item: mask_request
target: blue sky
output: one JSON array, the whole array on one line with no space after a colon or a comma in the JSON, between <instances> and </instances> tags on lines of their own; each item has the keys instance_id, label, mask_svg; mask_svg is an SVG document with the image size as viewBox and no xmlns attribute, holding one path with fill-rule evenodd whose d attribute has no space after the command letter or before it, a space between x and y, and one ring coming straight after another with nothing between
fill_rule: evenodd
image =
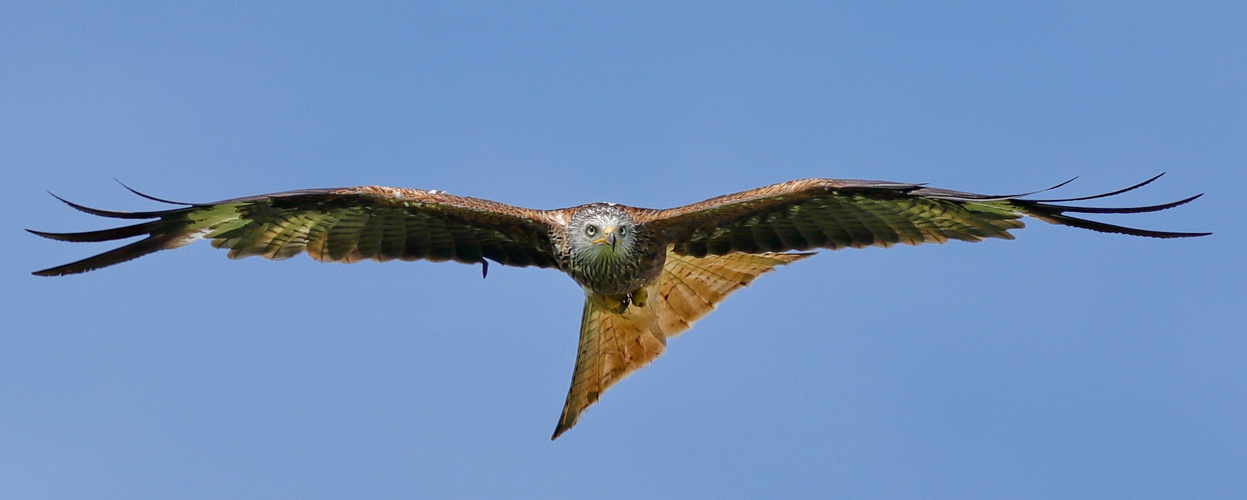
<instances>
[{"instance_id":1,"label":"blue sky","mask_svg":"<svg viewBox=\"0 0 1247 500\"><path fill-rule=\"evenodd\" d=\"M1247 181L1247 9L1235 3L1104 2L1000 8L997 4L833 6L787 3L459 4L449 7L396 4L33 3L0 6L0 202L5 213L0 264L0 498L84 498L737 497L963 498L1226 497L1247 488L1247 272L1241 188ZM21 230L100 230L110 222L72 211L44 191L92 206L128 211L160 208L123 190L113 178L161 198L207 201L290 189L378 184L442 190L543 209L602 201L663 208L802 176L883 179L988 193L1024 192L1082 176L1057 194L1076 196L1112 190L1166 171L1168 176L1118 202L1151 205L1206 191L1204 199L1172 211L1105 220L1159 229L1216 232L1211 238L1165 241L1095 233L1034 222L1013 241L829 252L763 277L670 344L666 355L612 389L559 441L549 442L572 373L582 293L556 271L494 267L484 281L477 266L420 263L326 265L308 259L231 261L203 243L84 275L41 279L28 273L111 248L41 240Z\"/></svg>"}]
</instances>

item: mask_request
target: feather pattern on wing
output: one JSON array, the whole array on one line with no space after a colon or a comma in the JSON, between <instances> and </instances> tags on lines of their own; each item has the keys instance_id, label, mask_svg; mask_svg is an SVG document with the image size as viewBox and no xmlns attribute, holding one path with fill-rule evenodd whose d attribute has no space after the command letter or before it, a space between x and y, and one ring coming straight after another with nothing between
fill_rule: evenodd
<instances>
[{"instance_id":1,"label":"feather pattern on wing","mask_svg":"<svg viewBox=\"0 0 1247 500\"><path fill-rule=\"evenodd\" d=\"M80 273L122 262L156 251L179 247L198 239L211 239L214 247L228 249L230 259L256 255L276 261L304 253L319 261L352 263L367 259L382 261L396 259L484 263L485 259L512 266L557 267L558 263L549 235L554 226L551 212L516 207L486 200L454 196L439 192L371 186L353 188L304 190L249 197L152 212L116 212L94 209L66 202L84 212L111 218L156 220L108 230L77 233L30 232L62 241L104 241L146 235L146 239L79 261L34 273L45 276Z\"/></svg>"},{"instance_id":2,"label":"feather pattern on wing","mask_svg":"<svg viewBox=\"0 0 1247 500\"><path fill-rule=\"evenodd\" d=\"M1114 225L1073 217L1066 213L1138 213L1170 208L1192 201L1199 196L1159 205L1124 208L1077 207L1020 198L1027 195L991 196L925 187L917 184L856 180L806 179L772 185L672 209L638 211L638 222L647 223L675 244L675 253L697 256L799 250L853 248L904 244L941 243L954 239L974 242L989 238L1013 239L1010 230L1025 227L1020 219L1027 216L1053 223L1100 231L1161 238L1201 236L1207 234L1154 231ZM1064 200L1049 200L1057 202L1099 198L1119 194L1148 184L1157 177L1131 187L1101 195Z\"/></svg>"}]
</instances>

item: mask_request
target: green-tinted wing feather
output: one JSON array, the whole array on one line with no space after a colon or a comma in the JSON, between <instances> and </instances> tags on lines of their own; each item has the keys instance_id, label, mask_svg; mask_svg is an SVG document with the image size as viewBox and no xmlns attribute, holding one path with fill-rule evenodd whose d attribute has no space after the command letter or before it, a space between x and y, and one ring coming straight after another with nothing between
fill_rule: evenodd
<instances>
[{"instance_id":1,"label":"green-tinted wing feather","mask_svg":"<svg viewBox=\"0 0 1247 500\"><path fill-rule=\"evenodd\" d=\"M1153 231L1113 225L1064 215L1068 213L1136 213L1168 209L1191 201L1199 196L1161 205L1124 208L1091 208L1053 204L1111 196L1148 184L1159 176L1134 186L1103 195L1061 200L1029 200L1020 198L1027 195L990 196L924 187L920 185L877 181L818 179L798 180L716 198L688 206L665 210L642 211L637 220L667 235L677 253L695 256L722 255L734 252L752 253L851 247L891 246L897 243L916 245L927 242L942 243L952 239L976 242L988 238L1012 238L1008 231L1024 227L1021 217L1032 217L1052 223L1100 231L1161 238L1193 237L1208 234Z\"/></svg>"},{"instance_id":2,"label":"green-tinted wing feather","mask_svg":"<svg viewBox=\"0 0 1247 500\"><path fill-rule=\"evenodd\" d=\"M160 250L180 247L198 239L210 239L216 248L228 248L231 259L257 255L273 260L284 259L305 252L320 262L354 262L366 259L385 261L393 259L484 263L486 259L512 266L556 267L557 263L549 236L552 221L548 212L511 206L486 200L454 196L439 192L371 186L348 188L294 191L202 204L186 204L181 208L150 212L111 212L65 202L87 213L113 218L154 220L120 228L80 233L30 232L61 241L94 242L146 235L142 240L87 259L33 273L43 277L79 273L123 262Z\"/></svg>"}]
</instances>

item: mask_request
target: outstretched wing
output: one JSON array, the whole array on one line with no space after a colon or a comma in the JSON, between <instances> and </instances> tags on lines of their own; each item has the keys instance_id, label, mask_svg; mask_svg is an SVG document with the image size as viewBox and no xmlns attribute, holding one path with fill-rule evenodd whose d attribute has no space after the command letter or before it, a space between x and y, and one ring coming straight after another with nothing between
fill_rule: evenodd
<instances>
[{"instance_id":1,"label":"outstretched wing","mask_svg":"<svg viewBox=\"0 0 1247 500\"><path fill-rule=\"evenodd\" d=\"M1025 226L1020 219L1028 216L1051 223L1113 233L1162 238L1199 237L1210 233L1163 232L1114 225L1065 215L1071 213L1125 214L1156 211L1183 205L1200 195L1165 204L1123 208L1100 208L1063 205L1057 203L1102 198L1139 188L1155 180L1160 175L1131 187L1094 196L1056 200L1023 199L1032 194L992 196L925 187L917 184L856 180L812 179L792 181L711 199L691 205L665 210L640 211L638 221L664 233L675 246L674 252L695 256L799 250L875 246L888 247L898 243L916 245L927 242L942 243L952 239L976 242L990 237L1012 239L1008 231Z\"/></svg>"},{"instance_id":2,"label":"outstretched wing","mask_svg":"<svg viewBox=\"0 0 1247 500\"><path fill-rule=\"evenodd\" d=\"M127 261L156 251L180 247L199 239L210 239L216 248L228 248L230 259L256 255L275 260L286 259L304 252L320 262L354 262L366 259L385 261L390 259L444 261L487 264L485 259L512 266L557 267L558 262L548 234L555 222L550 212L516 207L487 200L449 195L441 192L373 186L293 191L200 204L169 202L135 192L152 200L185 205L171 210L144 212L119 212L99 210L61 200L83 212L110 218L154 220L119 228L76 233L29 232L56 240L76 242L100 242L145 235L141 240L83 260L33 273L44 277L80 273Z\"/></svg>"},{"instance_id":3,"label":"outstretched wing","mask_svg":"<svg viewBox=\"0 0 1247 500\"><path fill-rule=\"evenodd\" d=\"M593 297L587 298L582 319L579 348L571 386L552 440L574 426L582 412L597 401L606 389L655 359L665 351L666 340L688 330L693 323L716 308L718 303L734 291L749 284L760 275L780 266L808 257L811 253L757 254L734 253L730 255L699 258L675 254L668 255L658 282L647 287L647 299L644 305L636 304L621 314L616 314L596 303Z\"/></svg>"}]
</instances>

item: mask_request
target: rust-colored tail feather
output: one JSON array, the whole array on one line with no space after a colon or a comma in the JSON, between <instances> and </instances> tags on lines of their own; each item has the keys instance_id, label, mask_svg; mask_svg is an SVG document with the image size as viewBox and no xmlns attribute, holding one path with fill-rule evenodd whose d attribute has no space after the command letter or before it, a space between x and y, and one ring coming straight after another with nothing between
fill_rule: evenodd
<instances>
[{"instance_id":1,"label":"rust-colored tail feather","mask_svg":"<svg viewBox=\"0 0 1247 500\"><path fill-rule=\"evenodd\" d=\"M758 276L777 267L808 257L813 253L774 253L752 254L737 253L720 256L692 257L669 252L660 280L647 289L648 299L644 306L631 305L623 314L612 313L592 297L587 297L582 318L579 348L571 386L561 416L551 439L555 439L576 424L580 414L597 400L606 389L664 353L667 338L673 337L691 327L693 323L710 312L730 293L749 284Z\"/></svg>"}]
</instances>

